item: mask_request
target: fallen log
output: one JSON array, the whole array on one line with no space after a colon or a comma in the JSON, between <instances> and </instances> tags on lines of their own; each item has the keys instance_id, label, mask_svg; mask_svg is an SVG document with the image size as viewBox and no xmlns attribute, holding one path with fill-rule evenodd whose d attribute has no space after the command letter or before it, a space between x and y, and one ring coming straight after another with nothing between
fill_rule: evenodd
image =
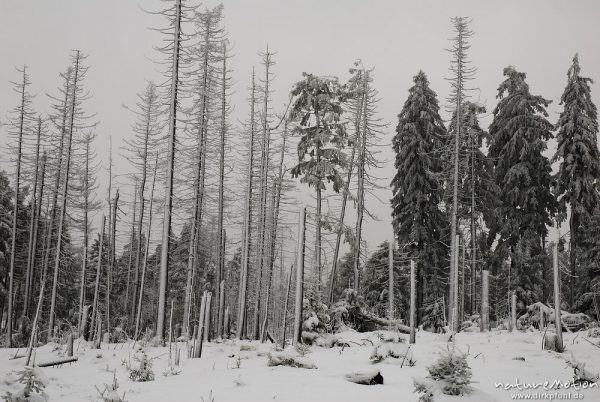
<instances>
[{"instance_id":1,"label":"fallen log","mask_svg":"<svg viewBox=\"0 0 600 402\"><path fill-rule=\"evenodd\" d=\"M67 363L70 363L78 361L78 357L74 356L70 356L72 357L67 357L48 362L40 363L36 364L37 367L48 367L60 365Z\"/></svg>"},{"instance_id":2,"label":"fallen log","mask_svg":"<svg viewBox=\"0 0 600 402\"><path fill-rule=\"evenodd\" d=\"M594 383L598 382L600 378L600 373L595 373L585 368L585 363L579 362L573 355L569 358L565 359L568 364L574 369L574 375L576 380L589 382Z\"/></svg>"},{"instance_id":3,"label":"fallen log","mask_svg":"<svg viewBox=\"0 0 600 402\"><path fill-rule=\"evenodd\" d=\"M542 328L549 323L554 323L554 309L540 302L537 302L527 306L527 312L519 317L518 321L521 327L525 328L532 325L541 329ZM565 311L561 311L561 327L565 330L571 332L583 329L592 321L590 317L582 313L570 313Z\"/></svg>"},{"instance_id":4,"label":"fallen log","mask_svg":"<svg viewBox=\"0 0 600 402\"><path fill-rule=\"evenodd\" d=\"M342 331L346 328L352 328L359 332L370 332L382 329L390 329L409 334L411 329L400 320L389 320L385 318L381 318L364 311L365 305L352 289L346 289L343 295L343 299L337 302L332 306L331 311L332 321L334 332Z\"/></svg>"},{"instance_id":5,"label":"fallen log","mask_svg":"<svg viewBox=\"0 0 600 402\"><path fill-rule=\"evenodd\" d=\"M383 384L384 380L379 370L373 370L366 372L354 372L345 376L347 381L362 385L374 385Z\"/></svg>"},{"instance_id":6,"label":"fallen log","mask_svg":"<svg viewBox=\"0 0 600 402\"><path fill-rule=\"evenodd\" d=\"M354 313L356 317L361 319L366 322L371 322L386 329L389 328L397 330L402 333L410 334L410 327L403 324L401 320L390 320L383 318L378 317L359 311Z\"/></svg>"}]
</instances>

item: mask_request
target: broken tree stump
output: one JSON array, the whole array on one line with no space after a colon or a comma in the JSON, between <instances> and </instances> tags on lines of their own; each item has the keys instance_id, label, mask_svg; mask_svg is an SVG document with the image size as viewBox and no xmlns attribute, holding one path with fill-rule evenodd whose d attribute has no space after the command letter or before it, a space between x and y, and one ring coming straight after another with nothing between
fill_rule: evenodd
<instances>
[{"instance_id":1,"label":"broken tree stump","mask_svg":"<svg viewBox=\"0 0 600 402\"><path fill-rule=\"evenodd\" d=\"M73 348L74 336L73 334L69 334L67 338L67 348L66 352L68 357L72 357L73 355Z\"/></svg>"}]
</instances>

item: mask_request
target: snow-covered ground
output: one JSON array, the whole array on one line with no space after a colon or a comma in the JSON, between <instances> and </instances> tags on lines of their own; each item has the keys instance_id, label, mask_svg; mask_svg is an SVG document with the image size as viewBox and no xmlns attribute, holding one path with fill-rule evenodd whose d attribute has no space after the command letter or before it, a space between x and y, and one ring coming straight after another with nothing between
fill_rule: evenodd
<instances>
[{"instance_id":1,"label":"snow-covered ground","mask_svg":"<svg viewBox=\"0 0 600 402\"><path fill-rule=\"evenodd\" d=\"M411 367L406 363L401 367L402 359L388 359L374 365L369 358L379 339L375 333L344 333L351 346L327 348L312 347L306 355L318 368L312 369L267 366L267 357L272 345L253 343L257 350L240 351L240 343L232 341L205 343L202 359L188 359L184 343L178 343L182 350L178 376L162 376L168 365L168 348L147 347L148 356L156 357L152 364L156 377L154 381L141 383L130 380L124 364L134 352L131 344L102 344L102 350L91 349L86 342L75 341L75 354L80 359L76 363L42 369L48 379L47 393L51 401L76 402L99 400L95 385L102 390L105 383L110 385L115 368L120 390L128 402L177 401L296 401L300 402L339 401L417 401L418 395L413 393L413 378L427 376L427 368L447 346L448 336L421 332L417 333L417 343L411 348L416 364ZM514 400L513 394L537 394L543 400L565 398L565 394L571 393L570 400L578 400L581 393L586 401L600 401L600 388L582 390L564 389L545 391L541 387L534 391L505 390L494 383L540 383L557 380L566 382L572 379L573 371L564 360L572 355L594 373L600 371L600 349L583 339L586 333L563 335L567 350L562 355L541 349L541 332L511 333L503 331L486 333L459 333L455 345L468 355L468 361L473 373L472 394L462 397L436 396L436 401L503 401ZM0 354L0 396L18 388L9 384L14 377L13 372L23 367L24 358L10 360L17 350L1 349ZM379 368L385 384L369 386L355 384L347 381L344 375L358 371L367 371ZM64 346L47 345L38 349L36 362L55 360L64 350ZM598 338L590 338L591 342L598 343Z\"/></svg>"}]
</instances>

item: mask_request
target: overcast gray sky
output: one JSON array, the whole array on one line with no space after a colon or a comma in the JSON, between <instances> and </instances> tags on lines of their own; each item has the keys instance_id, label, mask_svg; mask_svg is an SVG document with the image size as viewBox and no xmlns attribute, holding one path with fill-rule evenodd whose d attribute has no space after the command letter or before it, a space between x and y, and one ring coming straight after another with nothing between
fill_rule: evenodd
<instances>
[{"instance_id":1,"label":"overcast gray sky","mask_svg":"<svg viewBox=\"0 0 600 402\"><path fill-rule=\"evenodd\" d=\"M314 0L292 1L270 0L225 0L225 24L234 48L231 63L235 83L232 101L236 108L232 122L247 114L245 103L247 85L252 66L260 63L257 53L267 45L276 52L275 106L282 106L293 83L297 81L303 71L346 78L348 68L355 59L361 58L366 66L375 67L375 86L380 92L380 116L390 124L383 141L390 144L398 115L414 76L420 68L426 72L443 105L449 88L446 80L449 55L444 51L452 34L450 18L459 15L473 17L471 28L475 32L469 57L478 69L474 85L480 89L479 99L491 112L496 103L496 89L502 78L502 68L510 64L525 72L532 91L554 101L550 109L550 121L555 122L559 109L558 101L566 81L566 73L575 52L579 52L583 74L600 80L600 1L403 1ZM0 121L17 101L8 81L18 79L14 66L29 65L38 111L47 111L48 102L44 93L53 93L58 83L58 73L67 67L69 52L76 47L89 55L88 63L91 67L86 85L94 97L88 103L87 109L98 113L99 127L98 153L106 157L109 133L118 147L123 137L131 136L132 117L121 105L135 103L135 94L144 88L146 79L157 78L156 67L148 58L157 58L151 47L157 43L157 36L146 27L163 27L164 20L144 13L138 6L156 11L162 6L159 1L103 0L0 0L0 35L2 39L0 67ZM367 235L371 248L390 235L389 205L370 205L384 221L367 225ZM379 176L392 177L394 168L391 162ZM600 104L600 89L595 85L592 91L596 104ZM0 142L6 143L6 129L0 129ZM219 3L210 1L203 4L211 7ZM390 192L383 192L382 197L387 201Z\"/></svg>"}]
</instances>

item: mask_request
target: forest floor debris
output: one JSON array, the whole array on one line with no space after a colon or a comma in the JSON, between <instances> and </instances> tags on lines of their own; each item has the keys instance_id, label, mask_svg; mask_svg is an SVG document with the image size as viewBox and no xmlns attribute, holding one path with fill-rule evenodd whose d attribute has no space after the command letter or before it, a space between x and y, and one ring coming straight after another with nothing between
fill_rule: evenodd
<instances>
[{"instance_id":1,"label":"forest floor debris","mask_svg":"<svg viewBox=\"0 0 600 402\"><path fill-rule=\"evenodd\" d=\"M44 392L50 397L50 401L73 402L98 400L97 384L113 384L115 374L119 385L118 394L129 402L156 402L168 400L188 401L197 400L199 395L210 395L219 402L278 400L290 402L311 401L346 402L375 400L379 402L396 401L417 401L419 396L414 393L413 379L427 377L427 368L439 359L440 352L448 350L447 335L418 331L416 344L411 345L410 352L419 357L414 365L398 364L401 359L389 358L374 366L370 358L375 348L381 345L391 345L383 348L406 348L410 344L398 342L401 337L385 332L362 333L347 331L336 335L349 346L320 347L312 346L306 356L300 356L295 348L288 347L283 351L270 350L271 356L289 355L299 359L308 359L318 368L309 370L283 366L271 367L267 364L268 358L260 353L270 345L247 341L241 342L205 343L201 359L189 359L182 354L178 375L168 376L158 375L150 382L135 382L130 379L128 370L122 363L134 355L133 344L102 344L101 357L95 357L99 352L82 344L74 350L79 359L77 363L42 369L48 379ZM558 381L573 381L574 368L565 361L570 361L591 376L600 372L599 349L582 339L583 333L577 338L577 333L564 333L565 354L540 349L540 331L526 332L493 331L488 333L459 333L455 339L457 348L467 354L467 360L472 372L472 392L462 397L454 397L440 394L435 396L435 401L476 402L512 400L512 395L546 391L505 389L517 382L531 384ZM23 369L23 359L12 359L17 349L1 349L0 354L0 395L18 392L23 387L16 379L16 373ZM383 385L362 387L346 380L347 373L371 373L377 370L385 380ZM160 374L169 368L168 347L147 347L146 353L151 356L154 370ZM576 391L561 389L548 391L553 393L576 392L583 394L585 401L600 401L600 390L597 386ZM36 361L50 361L57 358L57 352L51 344L36 349ZM236 367L231 356L239 356L241 344L254 346L254 350L244 351L243 363ZM526 360L513 360L516 355ZM185 351L185 342L178 346Z\"/></svg>"}]
</instances>

